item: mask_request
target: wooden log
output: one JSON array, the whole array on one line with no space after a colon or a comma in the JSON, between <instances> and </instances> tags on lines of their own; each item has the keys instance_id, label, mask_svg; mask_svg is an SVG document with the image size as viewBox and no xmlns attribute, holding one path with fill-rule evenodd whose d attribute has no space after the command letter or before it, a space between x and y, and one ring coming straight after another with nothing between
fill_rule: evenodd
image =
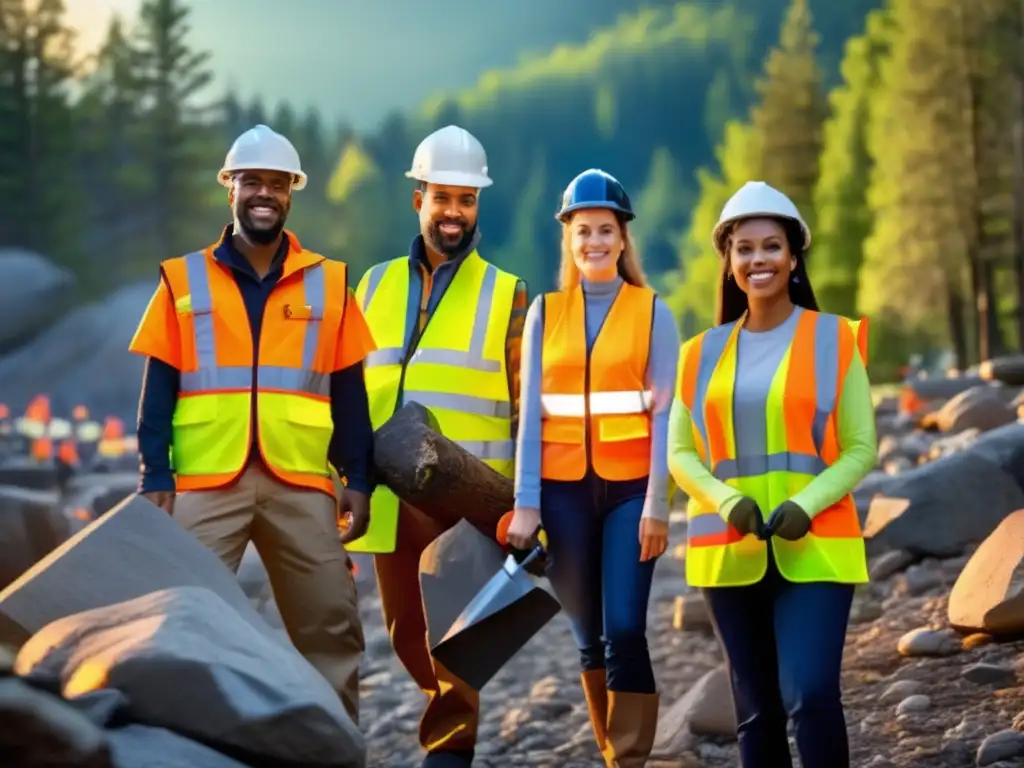
<instances>
[{"instance_id":1,"label":"wooden log","mask_svg":"<svg viewBox=\"0 0 1024 768\"><path fill-rule=\"evenodd\" d=\"M498 522L503 514L512 508L514 500L514 483L438 432L436 419L427 408L412 401L401 408L376 431L374 440L375 466L378 481L388 486L401 500L449 528L464 518L490 537L494 537Z\"/></svg>"}]
</instances>

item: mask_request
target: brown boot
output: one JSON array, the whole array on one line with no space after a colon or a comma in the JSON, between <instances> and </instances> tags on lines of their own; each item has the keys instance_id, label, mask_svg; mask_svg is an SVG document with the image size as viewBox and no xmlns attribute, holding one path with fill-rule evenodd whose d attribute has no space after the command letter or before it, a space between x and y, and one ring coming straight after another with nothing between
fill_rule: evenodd
<instances>
[{"instance_id":1,"label":"brown boot","mask_svg":"<svg viewBox=\"0 0 1024 768\"><path fill-rule=\"evenodd\" d=\"M606 686L606 671L602 669L584 671L581 675L581 681L587 704L591 724L599 750L603 754L606 748L607 736L606 725L608 717L608 692Z\"/></svg>"},{"instance_id":2,"label":"brown boot","mask_svg":"<svg viewBox=\"0 0 1024 768\"><path fill-rule=\"evenodd\" d=\"M608 700L607 743L603 754L608 768L643 768L646 764L654 743L657 728L659 707L659 695L608 691Z\"/></svg>"}]
</instances>

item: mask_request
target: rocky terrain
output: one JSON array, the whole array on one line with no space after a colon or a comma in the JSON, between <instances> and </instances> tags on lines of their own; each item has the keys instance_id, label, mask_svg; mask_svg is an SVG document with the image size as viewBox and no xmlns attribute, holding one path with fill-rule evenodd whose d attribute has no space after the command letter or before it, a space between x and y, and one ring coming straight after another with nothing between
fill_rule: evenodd
<instances>
[{"instance_id":1,"label":"rocky terrain","mask_svg":"<svg viewBox=\"0 0 1024 768\"><path fill-rule=\"evenodd\" d=\"M1024 446L1024 426L1016 412L1022 401L1018 387L967 376L917 383L899 399L879 403L880 463L855 493L868 544L873 581L858 590L847 640L844 687L854 766L861 768L951 768L1024 766ZM198 585L213 591L282 647L288 646L258 559L250 551L233 587L185 536L135 557L125 554L129 541L151 541L157 533L114 534L115 523L91 524L69 551L52 553L42 564L43 573L0 594L0 643L20 650L18 668L44 668L47 655L37 637L54 632L50 617L69 616L83 628L105 609L144 617L173 604L179 616L202 615L204 602L188 588ZM679 506L672 519L672 549L658 565L650 614L650 644L663 699L654 766L681 768L736 768L735 722L723 662L700 595L688 589L683 574L686 519ZM600 766L577 677L577 658L566 617L559 613L484 689L477 766ZM0 565L6 566L4 584L130 489L130 474L77 478L70 497L58 501L40 471L0 468ZM360 600L367 643L360 728L365 738L369 766L412 768L422 760L415 733L424 698L395 659L383 625L370 560L357 557ZM202 768L231 768L246 764L217 728L220 710L198 722L165 700L146 702L176 756L211 744L221 751L179 764ZM140 768L147 763L131 759L130 744L157 744L155 731L131 731L138 708L124 708L121 720L97 717L95 704L88 710L97 742L108 739L116 760L64 764ZM40 581L61 569L95 581L93 596L63 595L39 614ZM0 654L0 754L15 734L24 742L26 729L3 728L4 715L11 711ZM352 738L342 716L318 699L304 704L327 717L336 739ZM81 554L104 536L124 562L90 560ZM170 522L141 509L130 517L120 507L113 520L159 527ZM269 684L292 685L306 672L297 664L290 681L269 675ZM166 633L153 641L162 653L176 653ZM38 684L75 704L66 687ZM195 688L206 696L226 695L223 688ZM134 567L144 568L131 580L122 576ZM11 631L12 616L24 636ZM198 678L176 684L200 686ZM100 604L113 608L80 612ZM281 651L267 647L267 659Z\"/></svg>"}]
</instances>

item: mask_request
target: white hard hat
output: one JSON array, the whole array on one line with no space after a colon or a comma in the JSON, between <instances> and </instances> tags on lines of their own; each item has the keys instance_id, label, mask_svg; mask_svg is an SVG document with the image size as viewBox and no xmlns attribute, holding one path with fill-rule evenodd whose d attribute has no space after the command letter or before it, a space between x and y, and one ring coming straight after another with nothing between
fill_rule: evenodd
<instances>
[{"instance_id":1,"label":"white hard hat","mask_svg":"<svg viewBox=\"0 0 1024 768\"><path fill-rule=\"evenodd\" d=\"M783 193L762 181L748 181L730 198L723 208L720 218L712 234L713 244L720 255L725 254L725 235L728 225L739 220L757 217L771 217L795 220L800 225L804 238L804 249L811 244L811 233L795 204Z\"/></svg>"},{"instance_id":2,"label":"white hard hat","mask_svg":"<svg viewBox=\"0 0 1024 768\"><path fill-rule=\"evenodd\" d=\"M436 131L425 138L415 151L411 169L406 173L406 177L429 183L477 188L486 188L494 183L488 176L487 158L483 146L471 133L455 125L450 125Z\"/></svg>"},{"instance_id":3,"label":"white hard hat","mask_svg":"<svg viewBox=\"0 0 1024 768\"><path fill-rule=\"evenodd\" d=\"M293 190L302 190L306 185L307 177L301 168L299 154L291 142L284 136L274 131L266 125L259 124L241 134L236 140L226 155L224 166L218 173L218 182L227 188L231 186L233 176L237 171L254 170L278 171L291 174L293 178Z\"/></svg>"}]
</instances>

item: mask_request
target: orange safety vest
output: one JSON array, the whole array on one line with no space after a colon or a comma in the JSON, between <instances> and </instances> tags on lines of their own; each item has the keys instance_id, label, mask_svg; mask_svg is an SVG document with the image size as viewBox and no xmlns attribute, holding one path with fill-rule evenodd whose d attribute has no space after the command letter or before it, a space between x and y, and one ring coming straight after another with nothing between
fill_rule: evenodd
<instances>
[{"instance_id":1,"label":"orange safety vest","mask_svg":"<svg viewBox=\"0 0 1024 768\"><path fill-rule=\"evenodd\" d=\"M61 462L72 466L79 464L79 457L74 440L66 440L61 442L58 453L58 457Z\"/></svg>"},{"instance_id":2,"label":"orange safety vest","mask_svg":"<svg viewBox=\"0 0 1024 768\"><path fill-rule=\"evenodd\" d=\"M654 291L623 282L591 350L588 354L585 320L585 299L581 287L543 295L543 310L541 475L543 479L572 481L584 478L590 465L603 480L618 481L643 478L650 474L651 393L645 389L655 298Z\"/></svg>"},{"instance_id":3,"label":"orange safety vest","mask_svg":"<svg viewBox=\"0 0 1024 768\"><path fill-rule=\"evenodd\" d=\"M219 489L234 482L247 466L252 438L253 398L258 422L258 447L265 466L282 482L335 495L327 454L333 427L330 411L329 383L348 296L346 264L304 250L289 233L290 248L280 278L268 297L256 355L246 308L231 269L215 259L212 248L163 262L162 273L175 303L181 349L181 385L174 420L173 463L178 491Z\"/></svg>"},{"instance_id":4,"label":"orange safety vest","mask_svg":"<svg viewBox=\"0 0 1024 768\"><path fill-rule=\"evenodd\" d=\"M756 501L765 516L808 484L840 456L835 416L848 369L856 353L867 362L867 321L854 322L835 315L803 310L789 349L776 375L765 405L765 444L753 453L738 455L733 419L733 394L737 361L738 334L743 320L713 328L683 344L678 395L690 412L694 442L702 462L717 479ZM858 583L867 581L865 548L856 508L850 493L813 517L809 534L796 542L771 538L775 560L782 575L794 582L827 581ZM743 536L717 513L692 497L688 503L687 582L694 587L742 586L755 583L763 578L767 565L767 544L752 535Z\"/></svg>"}]
</instances>

